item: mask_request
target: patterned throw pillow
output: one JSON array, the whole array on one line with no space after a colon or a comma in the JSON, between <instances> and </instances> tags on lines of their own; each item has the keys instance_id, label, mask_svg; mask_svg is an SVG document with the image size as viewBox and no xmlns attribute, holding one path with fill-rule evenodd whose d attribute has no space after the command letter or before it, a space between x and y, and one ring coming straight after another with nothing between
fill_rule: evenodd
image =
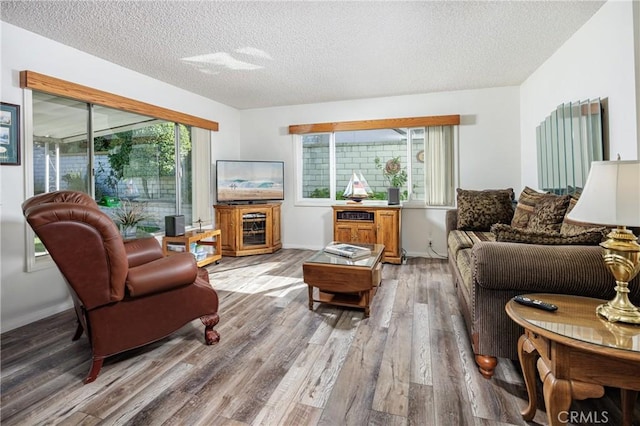
<instances>
[{"instance_id":1,"label":"patterned throw pillow","mask_svg":"<svg viewBox=\"0 0 640 426\"><path fill-rule=\"evenodd\" d=\"M510 223L514 212L512 205L514 193L512 188L501 190L485 190L481 191L469 190L465 190L457 188L457 198L458 218L457 229L462 230L468 230L485 231L489 230L492 225L498 223Z\"/></svg>"},{"instance_id":2,"label":"patterned throw pillow","mask_svg":"<svg viewBox=\"0 0 640 426\"><path fill-rule=\"evenodd\" d=\"M590 229L599 227L600 225L576 221L569 218L567 216L575 206L579 200L575 197L571 197L565 216L561 225L560 232L565 235L575 235L585 231L586 229Z\"/></svg>"},{"instance_id":3,"label":"patterned throw pillow","mask_svg":"<svg viewBox=\"0 0 640 426\"><path fill-rule=\"evenodd\" d=\"M551 195L542 198L535 206L533 214L529 219L526 229L537 231L560 232L564 217L571 198L570 196L559 196Z\"/></svg>"},{"instance_id":4,"label":"patterned throw pillow","mask_svg":"<svg viewBox=\"0 0 640 426\"><path fill-rule=\"evenodd\" d=\"M511 226L519 228L526 228L531 216L533 216L536 204L551 194L539 192L527 186L525 186L518 199L517 204L513 218L511 222Z\"/></svg>"},{"instance_id":5,"label":"patterned throw pillow","mask_svg":"<svg viewBox=\"0 0 640 426\"><path fill-rule=\"evenodd\" d=\"M557 232L541 231L536 231L529 229L521 229L509 225L497 224L491 227L491 231L495 236L497 242L511 242L531 244L550 245L597 245L602 241L607 229L603 227L584 230L581 233L573 235L563 235Z\"/></svg>"}]
</instances>

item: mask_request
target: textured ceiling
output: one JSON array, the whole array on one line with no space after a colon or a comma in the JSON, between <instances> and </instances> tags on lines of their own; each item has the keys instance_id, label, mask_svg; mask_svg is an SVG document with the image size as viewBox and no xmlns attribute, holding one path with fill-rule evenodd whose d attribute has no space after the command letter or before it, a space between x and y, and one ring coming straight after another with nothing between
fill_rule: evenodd
<instances>
[{"instance_id":1,"label":"textured ceiling","mask_svg":"<svg viewBox=\"0 0 640 426\"><path fill-rule=\"evenodd\" d=\"M520 84L547 59L603 5L603 1L497 1L348 2L142 1L1 1L0 19L12 24L173 85L240 109L513 85Z\"/></svg>"}]
</instances>

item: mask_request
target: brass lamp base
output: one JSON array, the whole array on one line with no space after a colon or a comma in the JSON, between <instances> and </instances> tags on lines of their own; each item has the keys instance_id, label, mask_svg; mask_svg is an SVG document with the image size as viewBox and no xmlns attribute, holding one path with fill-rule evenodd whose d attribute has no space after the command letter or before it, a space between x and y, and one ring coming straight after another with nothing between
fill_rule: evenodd
<instances>
[{"instance_id":1,"label":"brass lamp base","mask_svg":"<svg viewBox=\"0 0 640 426\"><path fill-rule=\"evenodd\" d=\"M640 247L634 234L623 226L619 226L607 235L608 239L600 245L604 248L603 255L605 264L616 280L616 295L613 300L597 307L596 312L611 322L622 322L632 324L640 324L640 310L631 303L628 297L628 284L640 270Z\"/></svg>"},{"instance_id":2,"label":"brass lamp base","mask_svg":"<svg viewBox=\"0 0 640 426\"><path fill-rule=\"evenodd\" d=\"M619 307L614 304L615 299L605 304L599 305L596 309L597 314L605 318L611 322L621 322L631 324L640 324L640 310L630 303L627 297L628 306L623 303L623 307Z\"/></svg>"}]
</instances>

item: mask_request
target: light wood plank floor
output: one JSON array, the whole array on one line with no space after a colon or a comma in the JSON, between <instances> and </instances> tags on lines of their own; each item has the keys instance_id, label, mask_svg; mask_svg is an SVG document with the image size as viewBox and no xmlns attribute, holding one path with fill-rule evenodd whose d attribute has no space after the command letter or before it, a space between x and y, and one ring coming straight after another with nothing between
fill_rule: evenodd
<instances>
[{"instance_id":1,"label":"light wood plank floor","mask_svg":"<svg viewBox=\"0 0 640 426\"><path fill-rule=\"evenodd\" d=\"M220 295L220 344L207 347L203 341L203 325L197 320L157 343L107 359L96 382L82 385L91 360L86 336L76 342L70 341L76 326L73 312L68 311L1 335L1 420L3 425L38 425L45 424L84 425L101 424L174 425L525 425L518 412L525 404L526 393L517 363L501 358L494 380L484 380L477 372L445 260L413 258L404 265L384 265L382 286L374 299L371 317L365 320L361 311L317 305L312 313L308 309L306 287L302 281L302 262L313 252L286 249L272 255L222 259L221 264L209 266L211 281ZM609 388L604 399L575 402L570 409L577 421L570 424L620 424L619 392ZM540 408L532 424L547 424L546 415ZM635 408L635 420L640 426L640 407Z\"/></svg>"}]
</instances>

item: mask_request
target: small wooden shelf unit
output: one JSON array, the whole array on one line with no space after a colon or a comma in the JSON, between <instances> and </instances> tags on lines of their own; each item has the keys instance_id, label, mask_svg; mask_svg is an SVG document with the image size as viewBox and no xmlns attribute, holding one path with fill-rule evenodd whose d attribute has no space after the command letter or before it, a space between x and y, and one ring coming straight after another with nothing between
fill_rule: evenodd
<instances>
[{"instance_id":1,"label":"small wooden shelf unit","mask_svg":"<svg viewBox=\"0 0 640 426\"><path fill-rule=\"evenodd\" d=\"M163 255L167 256L181 252L179 251L169 250L167 246L170 244L184 245L184 252L190 252L191 244L195 243L199 245L209 246L213 247L213 252L208 254L203 260L197 261L198 268L220 260L222 256L221 245L221 233L220 229L209 229L201 232L195 231L187 231L183 236L164 236L162 242Z\"/></svg>"},{"instance_id":2,"label":"small wooden shelf unit","mask_svg":"<svg viewBox=\"0 0 640 426\"><path fill-rule=\"evenodd\" d=\"M401 264L403 258L401 240L401 206L377 206L346 204L346 205L333 205L333 241L348 243L381 244L385 246L382 262Z\"/></svg>"},{"instance_id":3,"label":"small wooden shelf unit","mask_svg":"<svg viewBox=\"0 0 640 426\"><path fill-rule=\"evenodd\" d=\"M282 247L281 236L281 216L280 203L267 203L265 204L244 204L232 205L220 204L214 205L216 225L222 230L222 254L226 256L241 256L274 253Z\"/></svg>"}]
</instances>

